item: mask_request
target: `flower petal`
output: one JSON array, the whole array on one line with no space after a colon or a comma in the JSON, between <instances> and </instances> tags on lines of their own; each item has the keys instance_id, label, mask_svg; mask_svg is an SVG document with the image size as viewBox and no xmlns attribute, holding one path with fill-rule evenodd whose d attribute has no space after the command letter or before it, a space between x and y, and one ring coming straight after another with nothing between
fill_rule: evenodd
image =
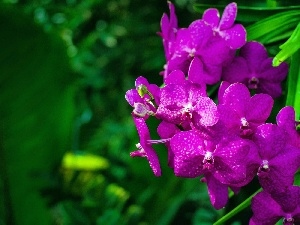
<instances>
[{"instance_id":1,"label":"flower petal","mask_svg":"<svg viewBox=\"0 0 300 225\"><path fill-rule=\"evenodd\" d=\"M239 83L235 83L231 85L225 90L225 92L223 98L224 104L235 110L235 111L241 115L245 115L245 113L247 109L246 107L248 102L250 101L250 93L246 86L243 84Z\"/></svg>"},{"instance_id":2,"label":"flower petal","mask_svg":"<svg viewBox=\"0 0 300 225\"><path fill-rule=\"evenodd\" d=\"M286 146L281 153L280 153L275 157L269 161L269 166L270 168L266 175L261 176L259 173L259 181L262 187L270 193L285 192L286 188L292 185L294 181L294 177L300 165L300 154L299 149L293 148L295 147L290 147Z\"/></svg>"},{"instance_id":3,"label":"flower petal","mask_svg":"<svg viewBox=\"0 0 300 225\"><path fill-rule=\"evenodd\" d=\"M197 83L203 86L204 84L205 86L205 82L203 78L203 64L199 58L197 57L193 57L195 58L191 61L188 73L188 80L194 83Z\"/></svg>"},{"instance_id":4,"label":"flower petal","mask_svg":"<svg viewBox=\"0 0 300 225\"><path fill-rule=\"evenodd\" d=\"M279 112L276 118L277 124L278 126L283 128L286 130L295 130L295 120L296 118L295 113L295 109L291 106L285 106L287 107L283 107Z\"/></svg>"},{"instance_id":5,"label":"flower petal","mask_svg":"<svg viewBox=\"0 0 300 225\"><path fill-rule=\"evenodd\" d=\"M255 195L252 199L251 207L253 212L253 215L251 219L250 224L257 225L272 225L276 224L277 221L282 218L283 213L280 206L279 205L271 196L271 195L264 191Z\"/></svg>"},{"instance_id":6,"label":"flower petal","mask_svg":"<svg viewBox=\"0 0 300 225\"><path fill-rule=\"evenodd\" d=\"M227 45L232 49L238 49L240 48L246 44L246 29L240 24L235 24L232 28L222 31L219 32L220 36L224 39Z\"/></svg>"},{"instance_id":7,"label":"flower petal","mask_svg":"<svg viewBox=\"0 0 300 225\"><path fill-rule=\"evenodd\" d=\"M249 68L253 70L259 65L266 59L268 58L268 54L267 51L263 45L263 44L260 43L255 41L251 41L249 42L248 42L241 48L240 53L239 55L245 59L247 61L248 67Z\"/></svg>"},{"instance_id":8,"label":"flower petal","mask_svg":"<svg viewBox=\"0 0 300 225\"><path fill-rule=\"evenodd\" d=\"M253 123L260 125L265 122L270 115L274 102L274 101L271 96L270 96L266 94L257 94L253 96L252 96L248 105L248 109L246 111L246 118Z\"/></svg>"},{"instance_id":9,"label":"flower petal","mask_svg":"<svg viewBox=\"0 0 300 225\"><path fill-rule=\"evenodd\" d=\"M223 103L223 96L225 92L225 91L230 85L230 83L225 81L222 81L219 87L218 94L218 103L221 104Z\"/></svg>"},{"instance_id":10,"label":"flower petal","mask_svg":"<svg viewBox=\"0 0 300 225\"><path fill-rule=\"evenodd\" d=\"M215 169L218 171L214 173L215 178L216 178L221 182L228 185L233 186L243 186L250 182L254 177L247 177L246 169L247 165L247 161L245 161L245 157L246 159L251 146L248 140L244 140L237 137L233 138L222 142L217 148L214 153L215 159Z\"/></svg>"},{"instance_id":11,"label":"flower petal","mask_svg":"<svg viewBox=\"0 0 300 225\"><path fill-rule=\"evenodd\" d=\"M228 4L225 8L220 21L219 26L220 30L226 30L230 28L231 28L235 21L237 14L237 4L235 2L231 2L233 3Z\"/></svg>"},{"instance_id":12,"label":"flower petal","mask_svg":"<svg viewBox=\"0 0 300 225\"><path fill-rule=\"evenodd\" d=\"M165 80L165 84L167 85L172 84L182 84L186 81L184 73L180 70L175 70L173 71L169 74Z\"/></svg>"},{"instance_id":13,"label":"flower petal","mask_svg":"<svg viewBox=\"0 0 300 225\"><path fill-rule=\"evenodd\" d=\"M250 74L248 67L247 62L243 57L237 57L232 61L233 62L225 67L224 68L222 72L222 79L227 82L232 83L238 82L243 83L247 85L249 80Z\"/></svg>"},{"instance_id":14,"label":"flower petal","mask_svg":"<svg viewBox=\"0 0 300 225\"><path fill-rule=\"evenodd\" d=\"M206 97L199 97L196 105L193 109L197 112L193 114L193 120L194 124L198 126L198 127L203 126L211 126L217 123L219 118L216 104L210 98Z\"/></svg>"},{"instance_id":15,"label":"flower petal","mask_svg":"<svg viewBox=\"0 0 300 225\"><path fill-rule=\"evenodd\" d=\"M273 58L268 58L261 62L260 69L259 74L260 72L259 78L271 82L281 82L286 78L288 71L288 64L284 62L282 63L277 67L273 67L272 64Z\"/></svg>"},{"instance_id":16,"label":"flower petal","mask_svg":"<svg viewBox=\"0 0 300 225\"><path fill-rule=\"evenodd\" d=\"M205 10L203 14L202 19L208 24L215 28L216 27L218 27L220 19L220 15L218 10L215 8L210 8L206 10Z\"/></svg>"},{"instance_id":17,"label":"flower petal","mask_svg":"<svg viewBox=\"0 0 300 225\"><path fill-rule=\"evenodd\" d=\"M188 29L190 32L190 38L189 36L192 45L197 49L199 49L203 47L209 40L213 35L213 32L210 26L207 25L204 20L200 19L198 20L196 20L189 25Z\"/></svg>"},{"instance_id":18,"label":"flower petal","mask_svg":"<svg viewBox=\"0 0 300 225\"><path fill-rule=\"evenodd\" d=\"M286 147L286 136L283 130L281 129L277 126L273 124L265 124L258 126L253 138L254 142L258 145L259 149L259 153L261 157L261 159L266 160L270 160L272 159L282 152L283 152Z\"/></svg>"},{"instance_id":19,"label":"flower petal","mask_svg":"<svg viewBox=\"0 0 300 225\"><path fill-rule=\"evenodd\" d=\"M157 155L155 151L149 143L148 145L148 140L150 140L150 135L149 130L145 121L143 118L140 118L133 116L133 119L137 129L140 139L140 143L145 152L147 158L149 162L151 168L155 176L161 176L161 170L159 160Z\"/></svg>"},{"instance_id":20,"label":"flower petal","mask_svg":"<svg viewBox=\"0 0 300 225\"><path fill-rule=\"evenodd\" d=\"M174 172L176 176L192 178L200 176L203 172L201 163L203 160L205 152L204 151L204 145L203 141L198 134L194 131L182 131L173 136L170 142L171 148L174 154Z\"/></svg>"},{"instance_id":21,"label":"flower petal","mask_svg":"<svg viewBox=\"0 0 300 225\"><path fill-rule=\"evenodd\" d=\"M128 103L133 107L134 107L134 103L139 102L143 102L143 100L140 96L136 89L130 89L132 90L128 90L125 95L125 98Z\"/></svg>"},{"instance_id":22,"label":"flower petal","mask_svg":"<svg viewBox=\"0 0 300 225\"><path fill-rule=\"evenodd\" d=\"M208 192L211 203L216 210L223 208L227 204L228 200L228 186L224 184L223 184L216 179L210 174L205 174L205 176L207 184Z\"/></svg>"}]
</instances>

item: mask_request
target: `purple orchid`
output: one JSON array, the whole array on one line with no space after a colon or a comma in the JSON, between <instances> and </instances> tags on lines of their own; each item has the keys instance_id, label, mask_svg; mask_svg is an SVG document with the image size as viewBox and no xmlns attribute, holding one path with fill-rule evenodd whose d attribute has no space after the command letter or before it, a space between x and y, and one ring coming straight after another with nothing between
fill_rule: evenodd
<instances>
[{"instance_id":1,"label":"purple orchid","mask_svg":"<svg viewBox=\"0 0 300 225\"><path fill-rule=\"evenodd\" d=\"M158 86L154 84L149 84L149 83L146 78L145 78L141 76L136 79L135 83L136 89L131 89L126 92L125 97L125 98L130 105L134 108L133 112L136 116L143 117L147 119L149 115L154 115L154 114L156 110L153 100L157 105L159 104L159 100L160 90Z\"/></svg>"},{"instance_id":2,"label":"purple orchid","mask_svg":"<svg viewBox=\"0 0 300 225\"><path fill-rule=\"evenodd\" d=\"M288 70L288 65L284 63L277 67L272 67L272 58L269 58L267 51L261 43L252 41L245 44L241 49L238 57L233 60L232 63L225 67L222 74L222 79L231 83L239 82L245 84L248 88L256 91L256 93L264 93L268 94L274 98L280 97L282 92L281 87L281 83L285 78L287 74Z\"/></svg>"},{"instance_id":3,"label":"purple orchid","mask_svg":"<svg viewBox=\"0 0 300 225\"><path fill-rule=\"evenodd\" d=\"M228 4L225 8L222 16L220 20L220 15L218 10L214 8L207 9L204 13L202 18L205 22L211 26L214 33L219 35L231 49L237 49L243 46L246 42L246 31L244 27L240 24L234 24L237 14L237 5L235 2Z\"/></svg>"},{"instance_id":4,"label":"purple orchid","mask_svg":"<svg viewBox=\"0 0 300 225\"><path fill-rule=\"evenodd\" d=\"M300 151L296 148L287 144L287 140L285 132L279 127L273 124L263 124L257 128L257 130L252 140L257 144L258 148L258 152L259 158L255 161L258 167L258 171L257 173L259 181L264 190L268 191L270 193L274 193L284 191L288 186L293 185L294 180L294 176L300 165Z\"/></svg>"},{"instance_id":5,"label":"purple orchid","mask_svg":"<svg viewBox=\"0 0 300 225\"><path fill-rule=\"evenodd\" d=\"M164 13L161 19L161 32L157 33L162 37L163 41L163 43L166 59L167 60L169 60L173 52L174 44L175 39L177 30L178 30L178 26L177 17L175 12L175 8L173 4L172 3L168 1L168 4L170 12L170 19L167 14Z\"/></svg>"},{"instance_id":6,"label":"purple orchid","mask_svg":"<svg viewBox=\"0 0 300 225\"><path fill-rule=\"evenodd\" d=\"M259 193L253 197L251 207L252 207L253 215L249 223L251 225L273 225L283 217L283 224L286 225L300 224L300 204L299 206L300 198L300 186L290 186L283 192L275 194L277 195L272 195L265 191Z\"/></svg>"},{"instance_id":7,"label":"purple orchid","mask_svg":"<svg viewBox=\"0 0 300 225\"><path fill-rule=\"evenodd\" d=\"M219 90L219 102L222 103L218 105L218 109L220 117L219 120L223 122L225 126L229 129L229 131L238 135L245 138L251 138L257 127L258 126L264 123L269 116L271 112L274 100L269 95L265 94L257 94L251 97L250 92L244 84L239 83L235 83L228 86L228 83L222 83Z\"/></svg>"},{"instance_id":8,"label":"purple orchid","mask_svg":"<svg viewBox=\"0 0 300 225\"><path fill-rule=\"evenodd\" d=\"M256 152L256 148L251 141L239 138L238 136L231 135L231 136L226 133L223 127L217 124L211 129L206 132L203 132L198 130L182 131L174 135L170 142L172 150L174 154L174 172L176 176L191 178L197 177L204 175L207 182L209 194L213 205L218 209L224 207L228 198L228 186L239 187L246 185L254 178L254 173L251 177L247 171L248 161L246 159L248 154L252 154L252 152Z\"/></svg>"},{"instance_id":9,"label":"purple orchid","mask_svg":"<svg viewBox=\"0 0 300 225\"><path fill-rule=\"evenodd\" d=\"M221 76L222 66L232 60L234 56L234 52L225 44L222 42L220 37L214 36L211 27L205 23L205 21L200 19L195 21L190 24L188 28L183 28L178 30L176 34L176 38L172 46L174 46L171 57L170 56L165 67L164 78L165 78L174 70L181 70L185 73L187 72L191 61L195 58L198 58L201 62L203 67L203 71L199 71L199 76L203 76L203 78L207 84L213 84L219 81Z\"/></svg>"},{"instance_id":10,"label":"purple orchid","mask_svg":"<svg viewBox=\"0 0 300 225\"><path fill-rule=\"evenodd\" d=\"M149 141L151 140L149 130L145 121L144 118L140 118L133 115L133 119L137 129L140 138L140 142L135 146L139 149L138 150L131 152L130 155L132 157L146 157L155 176L161 176L161 170L159 160L157 155L155 151L152 147Z\"/></svg>"},{"instance_id":11,"label":"purple orchid","mask_svg":"<svg viewBox=\"0 0 300 225\"><path fill-rule=\"evenodd\" d=\"M157 110L156 115L157 118L162 119L170 123L181 125L186 124L190 125L191 124L197 127L206 126L211 126L217 123L218 119L218 114L216 105L210 98L206 97L205 87L195 83L193 83L186 79L182 71L177 70L172 72L166 80L166 86L161 89L160 104Z\"/></svg>"},{"instance_id":12,"label":"purple orchid","mask_svg":"<svg viewBox=\"0 0 300 225\"><path fill-rule=\"evenodd\" d=\"M299 121L295 121L295 110L294 108L290 106L286 106L280 110L276 118L278 126L285 130L288 135L289 141L290 144L298 148L300 148L300 132L298 129L297 131L297 126L299 126Z\"/></svg>"}]
</instances>

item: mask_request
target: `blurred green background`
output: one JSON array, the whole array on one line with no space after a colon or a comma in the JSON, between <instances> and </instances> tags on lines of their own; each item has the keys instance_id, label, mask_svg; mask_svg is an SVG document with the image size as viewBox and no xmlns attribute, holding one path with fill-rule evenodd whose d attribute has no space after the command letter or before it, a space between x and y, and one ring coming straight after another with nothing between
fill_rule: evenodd
<instances>
[{"instance_id":1,"label":"blurred green background","mask_svg":"<svg viewBox=\"0 0 300 225\"><path fill-rule=\"evenodd\" d=\"M147 161L139 158L131 159L128 154L134 150L138 139L130 114L132 109L124 99L125 92L134 86L134 81L137 76L144 75L151 82L160 85L162 81L159 74L165 62L161 39L156 33L160 28L160 19L163 12L168 12L167 2L160 0L153 1L123 0L4 0L0 5L0 82L1 91L0 100L1 105L0 118L0 225L124 225L211 224L252 193L258 186L255 180L250 189L242 190L241 194L231 199L227 208L216 212L210 205L205 185L201 184L198 179L184 179L174 177L173 173L166 165L167 154L165 148L155 146L161 160L163 175L158 178L154 177ZM238 19L249 26L266 17L286 10L293 3L282 5L288 1L270 1L253 1L253 6L241 1L242 8ZM208 1L176 0L175 3L180 27L185 27L195 19L200 17L203 10L212 6L222 7L231 1ZM295 26L295 22L285 29L281 38L276 39L271 35L267 42L270 54L278 52L278 45L288 38ZM251 212L248 208L242 216L238 216L231 220L229 224L244 224L251 216ZM158 122L152 119L149 124L154 132Z\"/></svg>"}]
</instances>

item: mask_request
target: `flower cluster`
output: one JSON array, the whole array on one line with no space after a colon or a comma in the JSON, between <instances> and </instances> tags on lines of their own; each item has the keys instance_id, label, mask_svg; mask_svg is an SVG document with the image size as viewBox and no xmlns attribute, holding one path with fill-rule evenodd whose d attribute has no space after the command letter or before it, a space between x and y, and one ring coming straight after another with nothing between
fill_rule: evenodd
<instances>
[{"instance_id":1,"label":"flower cluster","mask_svg":"<svg viewBox=\"0 0 300 225\"><path fill-rule=\"evenodd\" d=\"M254 214L249 224L256 224L272 225L283 216L285 224L293 224L295 220L300 220L300 187L294 186L294 176L300 166L300 136L295 119L295 110L289 106L282 109L277 116L277 124L265 123L273 108L274 99L281 95L281 83L286 77L288 70L288 65L284 62L278 67L272 67L272 61L263 45L257 41L246 42L246 29L240 24L235 24L237 9L236 3L227 4L221 17L217 9L212 8L205 11L201 19L194 21L186 28L178 28L174 5L169 2L170 15L163 14L161 21L161 30L159 34L162 38L166 61L163 73L163 84L160 88L154 84L150 84L142 75L136 79L135 88L127 91L125 97L127 101L133 108L132 116L140 138L140 143L136 144L137 150L129 154L133 157L145 157L149 162L155 176L161 176L160 161L152 144L164 144L168 152L168 166L173 169L175 176L190 178L201 177L201 181L207 184L208 192L212 205L217 209L223 208L228 200L228 187L236 193L256 176L264 190L253 198L252 209ZM161 121L156 130L161 140L152 140L146 122L151 115ZM215 85L221 81L216 102L207 95L206 85Z\"/></svg>"}]
</instances>

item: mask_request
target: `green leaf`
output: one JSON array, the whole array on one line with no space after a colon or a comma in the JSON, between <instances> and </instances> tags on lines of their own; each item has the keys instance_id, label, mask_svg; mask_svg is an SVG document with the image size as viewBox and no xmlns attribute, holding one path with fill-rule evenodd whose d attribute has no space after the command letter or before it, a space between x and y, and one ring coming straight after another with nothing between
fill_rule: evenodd
<instances>
[{"instance_id":1,"label":"green leaf","mask_svg":"<svg viewBox=\"0 0 300 225\"><path fill-rule=\"evenodd\" d=\"M300 115L300 62L300 51L299 49L296 53L291 56L291 61L288 76L287 88L287 92L286 105L294 107L296 112L296 118L298 119Z\"/></svg>"},{"instance_id":2,"label":"green leaf","mask_svg":"<svg viewBox=\"0 0 300 225\"><path fill-rule=\"evenodd\" d=\"M266 18L255 23L247 27L246 26L247 34L247 40L249 41L254 40L262 42L264 44L268 43L268 44L272 42L269 40L276 39L272 41L279 41L278 36L283 39L287 38L291 31L293 31L299 22L300 18L300 10L291 10L293 11L282 12ZM286 34L284 35L282 37L282 34Z\"/></svg>"},{"instance_id":3,"label":"green leaf","mask_svg":"<svg viewBox=\"0 0 300 225\"><path fill-rule=\"evenodd\" d=\"M273 62L273 66L278 66L284 61L288 58L292 56L300 47L300 23L298 23L298 25L289 38L286 42L279 47L282 50L274 57Z\"/></svg>"},{"instance_id":4,"label":"green leaf","mask_svg":"<svg viewBox=\"0 0 300 225\"><path fill-rule=\"evenodd\" d=\"M2 31L0 37L0 69L1 73L0 80L1 90L0 101L1 105L0 118L0 135L1 139L0 150L1 177L4 177L5 205L4 216L7 224L18 225L30 225L34 224L47 225L52 224L50 212L46 205L45 199L40 196L40 189L53 184L51 172L59 164L63 153L70 149L70 137L74 112L73 98L74 92L68 59L63 41L53 34L48 34L34 24L31 18L23 14L16 8L5 7L0 5L0 26Z\"/></svg>"}]
</instances>

